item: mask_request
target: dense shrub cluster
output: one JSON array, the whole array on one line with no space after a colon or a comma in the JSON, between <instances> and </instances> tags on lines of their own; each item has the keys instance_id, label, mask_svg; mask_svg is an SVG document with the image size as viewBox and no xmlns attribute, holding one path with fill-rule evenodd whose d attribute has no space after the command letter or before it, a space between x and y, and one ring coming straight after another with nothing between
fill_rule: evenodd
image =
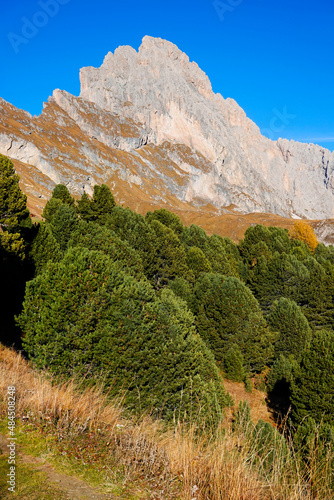
<instances>
[{"instance_id":1,"label":"dense shrub cluster","mask_svg":"<svg viewBox=\"0 0 334 500\"><path fill-rule=\"evenodd\" d=\"M265 373L270 397L281 397L282 411L291 406L290 424L303 436L317 425L326 425L330 431L320 433L324 440L332 432L334 408L334 340L333 336L334 248L317 244L313 232L303 224L297 224L292 233L277 227L254 226L247 229L244 239L237 245L228 238L208 234L196 224L186 228L178 216L164 209L142 215L117 205L107 185L95 186L92 199L85 194L76 202L65 186L57 185L43 212L44 222L32 226L27 215L26 200L18 189L18 180L10 161L0 156L1 178L0 187L1 265L4 270L11 260L28 263L35 276L25 274L27 284L22 311L17 320L23 335L23 346L37 367L46 367L60 376L85 375L88 382L101 376L112 394L123 394L127 407L135 411L148 410L168 420L178 418L196 420L206 425L216 425L231 400L224 390L222 376L238 381L247 381L255 374ZM270 431L263 427L261 431L265 437ZM13 191L12 196L4 196L6 190Z\"/></svg>"}]
</instances>

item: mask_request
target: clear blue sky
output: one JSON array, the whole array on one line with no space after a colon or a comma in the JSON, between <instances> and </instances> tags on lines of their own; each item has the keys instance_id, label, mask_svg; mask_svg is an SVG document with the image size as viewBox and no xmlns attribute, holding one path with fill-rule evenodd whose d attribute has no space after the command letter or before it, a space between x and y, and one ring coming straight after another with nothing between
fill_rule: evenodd
<instances>
[{"instance_id":1,"label":"clear blue sky","mask_svg":"<svg viewBox=\"0 0 334 500\"><path fill-rule=\"evenodd\" d=\"M121 2L106 0L15 0L15 2L2 2L1 8L2 28L0 38L0 96L16 106L37 114L41 112L42 104L56 87L79 95L79 69L84 66L100 66L106 53L122 45L130 45L137 49L144 35L162 37L175 43L208 74L215 92L235 99L266 135L274 139L280 136L305 142L314 142L334 150L334 34L334 0L222 0L215 5L213 0L170 0L166 2L147 0L125 0ZM42 3L49 14L43 13Z\"/></svg>"}]
</instances>

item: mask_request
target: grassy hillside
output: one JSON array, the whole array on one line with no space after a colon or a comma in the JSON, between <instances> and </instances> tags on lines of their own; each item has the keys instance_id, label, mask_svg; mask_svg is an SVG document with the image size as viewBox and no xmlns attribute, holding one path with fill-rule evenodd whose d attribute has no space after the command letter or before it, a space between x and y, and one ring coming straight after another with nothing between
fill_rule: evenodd
<instances>
[{"instance_id":1,"label":"grassy hillside","mask_svg":"<svg viewBox=\"0 0 334 500\"><path fill-rule=\"evenodd\" d=\"M254 425L244 416L247 421L232 431L232 425L226 425L227 429L210 436L197 436L194 427L186 429L179 426L167 430L162 423L144 415L136 420L125 418L124 411L119 401L111 401L97 388L81 392L72 380L65 384L55 385L47 373L36 372L19 354L7 348L0 347L0 372L2 432L6 432L6 395L8 383L17 388L17 407L18 441L27 453L44 457L58 469L82 478L97 488L109 498L136 499L212 499L216 500L239 499L247 500L280 499L292 500L331 499L330 486L323 476L323 464L318 462L315 449L308 470L302 467L297 455L293 451L287 455L279 440L261 443L260 434L250 437ZM267 458L272 453L271 465L267 466ZM61 498L56 494L47 498Z\"/></svg>"}]
</instances>

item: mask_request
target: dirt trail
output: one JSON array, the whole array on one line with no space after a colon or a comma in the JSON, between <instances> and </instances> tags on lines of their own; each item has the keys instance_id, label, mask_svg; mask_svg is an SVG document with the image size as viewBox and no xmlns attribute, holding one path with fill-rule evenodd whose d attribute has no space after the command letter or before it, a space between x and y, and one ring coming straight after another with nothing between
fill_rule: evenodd
<instances>
[{"instance_id":1,"label":"dirt trail","mask_svg":"<svg viewBox=\"0 0 334 500\"><path fill-rule=\"evenodd\" d=\"M106 495L100 493L82 480L68 475L56 472L52 465L42 459L21 453L19 446L16 453L21 463L27 464L33 466L35 470L41 471L47 474L47 476L49 483L53 483L67 495L69 500L112 500L113 497ZM0 435L0 453L8 454L8 438L1 434Z\"/></svg>"}]
</instances>

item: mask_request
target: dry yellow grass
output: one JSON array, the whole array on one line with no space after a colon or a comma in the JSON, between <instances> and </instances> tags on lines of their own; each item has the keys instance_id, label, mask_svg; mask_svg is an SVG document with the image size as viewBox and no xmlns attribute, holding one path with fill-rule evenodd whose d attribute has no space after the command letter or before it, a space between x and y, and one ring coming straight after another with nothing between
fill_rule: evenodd
<instances>
[{"instance_id":1,"label":"dry yellow grass","mask_svg":"<svg viewBox=\"0 0 334 500\"><path fill-rule=\"evenodd\" d=\"M17 352L0 346L0 384L2 397L0 401L2 416L5 410L5 397L8 385L16 387L17 403L17 415L21 418L28 416L45 427L45 422L49 422L50 432L56 432L59 438L65 440L70 436L88 433L102 435L110 449L110 456L120 464L134 480L139 474L147 480L147 484L152 484L152 479L156 478L163 487L164 494L158 497L151 494L147 498L213 500L269 500L273 499L294 500L328 499L332 497L326 485L322 484L322 492L313 493L293 459L288 463L277 453L271 474L266 474L255 451L242 433L236 434L229 430L218 435L206 437L196 435L195 429L185 429L179 425L170 430L164 429L161 423L144 416L137 422L125 418L120 404L111 401L97 388L85 390L81 394L73 383L53 385L47 373L37 373ZM175 490L170 485L179 484L175 497ZM108 456L104 465L108 466Z\"/></svg>"}]
</instances>

